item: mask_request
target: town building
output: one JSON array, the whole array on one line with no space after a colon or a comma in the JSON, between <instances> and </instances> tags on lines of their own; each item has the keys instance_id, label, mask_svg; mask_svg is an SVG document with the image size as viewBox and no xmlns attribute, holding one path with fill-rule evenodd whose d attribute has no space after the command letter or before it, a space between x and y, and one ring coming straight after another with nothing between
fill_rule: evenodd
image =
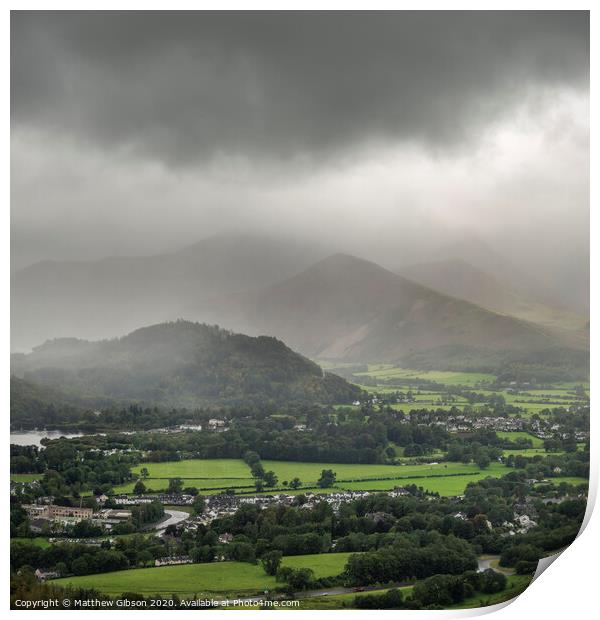
<instances>
[{"instance_id":1,"label":"town building","mask_svg":"<svg viewBox=\"0 0 600 620\"><path fill-rule=\"evenodd\" d=\"M155 560L155 567L173 565L189 564L193 563L192 557L186 556L167 556Z\"/></svg>"},{"instance_id":2,"label":"town building","mask_svg":"<svg viewBox=\"0 0 600 620\"><path fill-rule=\"evenodd\" d=\"M92 518L93 513L92 508L80 507L59 506L53 504L43 505L33 504L28 504L22 506L30 519L49 519L51 520L63 518L75 518L80 520Z\"/></svg>"}]
</instances>

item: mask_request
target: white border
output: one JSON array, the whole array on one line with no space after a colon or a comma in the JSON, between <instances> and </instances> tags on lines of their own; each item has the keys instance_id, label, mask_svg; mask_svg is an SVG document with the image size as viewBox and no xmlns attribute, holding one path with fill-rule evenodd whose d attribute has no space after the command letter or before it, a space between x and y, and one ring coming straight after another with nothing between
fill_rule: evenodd
<instances>
[{"instance_id":1,"label":"white border","mask_svg":"<svg viewBox=\"0 0 600 620\"><path fill-rule=\"evenodd\" d=\"M497 618L540 618L546 619L572 617L587 618L593 614L596 587L597 553L600 548L600 518L598 510L592 511L598 484L599 451L597 441L592 441L590 495L587 517L589 521L578 539L520 597L510 604L474 610L427 612L423 611L381 611L377 614L406 618L451 618L484 615L493 612ZM407 1L398 2L375 0L370 2L313 0L278 2L207 1L197 2L174 0L170 2L145 1L64 2L14 1L8 3L10 9L24 10L129 9L135 10L180 9L263 10L395 10L399 9L426 10L591 10L591 66L596 67L596 47L593 42L598 39L598 30L591 2L519 1L473 1L449 2L426 0L421 2ZM4 430L9 433L10 324L9 320L10 238L10 176L9 172L10 158L9 81L10 69L10 18L8 9L3 11L1 19L0 41L3 41L3 96L0 103L2 107L4 143L2 173L4 226L1 227L3 260L1 274L5 296L1 308L3 321L2 330L4 355L2 359ZM3 493L5 512L5 535L1 537L5 560L2 564L3 609L8 610L9 556L7 493ZM592 400L596 392L596 380L598 365L594 324L592 320L591 340L592 348L591 364ZM599 252L595 249L593 233L598 231L598 218L591 210L591 227L592 273L597 273ZM592 318L598 308L598 289L592 278L591 309ZM329 617L345 617L362 613L358 610L327 611ZM592 173L590 204L598 197L597 182ZM305 617L325 612L293 610L294 616ZM592 433L595 440L600 426L592 414ZM596 82L592 70L591 101L596 99ZM114 611L93 611L94 618L112 615ZM592 139L591 171L597 163ZM9 472L9 453L6 449L4 471ZM256 614L260 611L238 611L243 614ZM271 614L280 615L287 612L272 610ZM37 613L10 611L20 615ZM122 611L119 616L133 612ZM175 614L168 611L157 614ZM62 611L49 611L51 615Z\"/></svg>"}]
</instances>

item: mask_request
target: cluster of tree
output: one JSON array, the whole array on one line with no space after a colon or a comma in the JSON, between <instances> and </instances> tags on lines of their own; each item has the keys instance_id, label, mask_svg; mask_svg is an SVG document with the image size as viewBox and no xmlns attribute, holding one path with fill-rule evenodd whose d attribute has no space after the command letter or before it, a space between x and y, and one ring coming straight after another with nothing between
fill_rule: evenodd
<instances>
[{"instance_id":1,"label":"cluster of tree","mask_svg":"<svg viewBox=\"0 0 600 620\"><path fill-rule=\"evenodd\" d=\"M583 498L575 500L568 500L540 512L538 527L531 530L525 535L518 536L502 549L500 565L516 567L519 572L529 572L534 562L537 567L537 561L554 551L568 546L578 535L586 511L586 502Z\"/></svg>"},{"instance_id":2,"label":"cluster of tree","mask_svg":"<svg viewBox=\"0 0 600 620\"><path fill-rule=\"evenodd\" d=\"M278 483L278 478L273 471L265 471L260 459L260 455L253 451L248 451L244 454L243 459L250 468L252 476L255 480L255 485L257 492L262 492L265 487L276 487ZM296 477L293 482L293 488L298 488L300 480ZM283 486L287 486L286 482Z\"/></svg>"},{"instance_id":3,"label":"cluster of tree","mask_svg":"<svg viewBox=\"0 0 600 620\"><path fill-rule=\"evenodd\" d=\"M496 374L499 382L508 383L513 381L520 383L535 381L542 384L560 381L577 381L589 376L589 351L555 347L547 350L515 353L502 363Z\"/></svg>"},{"instance_id":4,"label":"cluster of tree","mask_svg":"<svg viewBox=\"0 0 600 620\"><path fill-rule=\"evenodd\" d=\"M568 436L578 431L589 432L590 426L590 408L588 404L574 407L567 409L561 407L544 410L548 423L552 425L558 424Z\"/></svg>"},{"instance_id":5,"label":"cluster of tree","mask_svg":"<svg viewBox=\"0 0 600 620\"><path fill-rule=\"evenodd\" d=\"M492 594L504 591L508 582L506 576L490 569L481 572L467 571L460 575L446 574L435 575L418 582L414 587L410 596L405 600L401 590L393 588L382 594L356 596L354 600L354 607L361 609L442 609L454 604L458 604L477 593L486 594Z\"/></svg>"},{"instance_id":6,"label":"cluster of tree","mask_svg":"<svg viewBox=\"0 0 600 620\"><path fill-rule=\"evenodd\" d=\"M393 588L381 594L367 595L359 595L354 598L354 606L359 609L396 609L404 607L404 598L401 590L397 588Z\"/></svg>"},{"instance_id":7,"label":"cluster of tree","mask_svg":"<svg viewBox=\"0 0 600 620\"><path fill-rule=\"evenodd\" d=\"M35 544L21 541L12 543L10 548L11 558L11 570L20 571L25 568L35 569L40 568L58 573L62 576L67 575L80 575L105 572L152 565L155 559L170 555L171 551L168 543L156 537L139 534L129 538L119 538L113 547L107 539L99 546L71 543L63 543L53 544L45 548Z\"/></svg>"},{"instance_id":8,"label":"cluster of tree","mask_svg":"<svg viewBox=\"0 0 600 620\"><path fill-rule=\"evenodd\" d=\"M323 489L333 487L336 481L337 475L333 470L329 469L323 469L317 482L317 486Z\"/></svg>"},{"instance_id":9,"label":"cluster of tree","mask_svg":"<svg viewBox=\"0 0 600 620\"><path fill-rule=\"evenodd\" d=\"M413 590L413 598L424 608L436 608L440 609L450 605L459 603L471 596L476 592L487 594L492 594L503 591L506 587L507 579L505 575L488 568L481 573L467 571L461 575L441 574L430 577L416 584Z\"/></svg>"},{"instance_id":10,"label":"cluster of tree","mask_svg":"<svg viewBox=\"0 0 600 620\"><path fill-rule=\"evenodd\" d=\"M460 574L468 570L475 570L477 566L477 559L471 545L465 541L450 535L446 536L437 532L428 532L419 536L406 534L401 534L396 537L392 545L359 554L350 555L346 568L346 573L349 585L365 585L379 583L390 583L422 578L437 574Z\"/></svg>"},{"instance_id":11,"label":"cluster of tree","mask_svg":"<svg viewBox=\"0 0 600 620\"><path fill-rule=\"evenodd\" d=\"M40 428L85 427L85 423L93 423L94 413L90 410L86 411L80 407L69 403L63 394L46 386L40 386L11 375L10 380L11 395L10 400L10 412L11 428L22 428L29 429Z\"/></svg>"},{"instance_id":12,"label":"cluster of tree","mask_svg":"<svg viewBox=\"0 0 600 620\"><path fill-rule=\"evenodd\" d=\"M164 506L158 501L153 501L149 503L137 505L131 508L132 516L132 523L139 528L140 527L148 523L156 522L164 516Z\"/></svg>"},{"instance_id":13,"label":"cluster of tree","mask_svg":"<svg viewBox=\"0 0 600 620\"><path fill-rule=\"evenodd\" d=\"M480 469L484 469L488 467L492 461L497 461L502 455L502 449L490 446L485 446L475 441L459 441L455 440L448 444L448 449L444 459L453 462L461 462L466 463L475 462Z\"/></svg>"},{"instance_id":14,"label":"cluster of tree","mask_svg":"<svg viewBox=\"0 0 600 620\"><path fill-rule=\"evenodd\" d=\"M574 452L561 454L536 455L531 457L511 454L503 460L507 466L524 470L530 478L545 479L560 476L565 476L589 478L590 461L589 460L589 450L582 450Z\"/></svg>"},{"instance_id":15,"label":"cluster of tree","mask_svg":"<svg viewBox=\"0 0 600 620\"><path fill-rule=\"evenodd\" d=\"M45 472L39 483L40 495L65 496L79 497L83 491L91 490L98 494L110 491L116 485L121 484L131 479L130 466L136 462L135 456L127 453L105 454L99 449L87 449L83 452L78 445L67 440L51 441L43 450L32 449L31 447L11 445L11 473L25 473Z\"/></svg>"},{"instance_id":16,"label":"cluster of tree","mask_svg":"<svg viewBox=\"0 0 600 620\"><path fill-rule=\"evenodd\" d=\"M60 390L94 406L105 406L106 402L141 402L169 407L197 407L209 403L239 405L248 402L259 404L294 402L334 403L351 402L363 393L358 387L331 373L324 373L318 365L288 348L282 341L266 336L252 337L227 331L218 327L181 320L139 329L119 339L91 342L65 338L46 342L31 353L14 360L13 364L29 383Z\"/></svg>"},{"instance_id":17,"label":"cluster of tree","mask_svg":"<svg viewBox=\"0 0 600 620\"><path fill-rule=\"evenodd\" d=\"M308 589L310 587L314 584L314 571L309 568L303 568L295 569L285 566L278 568L276 575L277 582L283 582L287 583L290 590L294 592Z\"/></svg>"}]
</instances>

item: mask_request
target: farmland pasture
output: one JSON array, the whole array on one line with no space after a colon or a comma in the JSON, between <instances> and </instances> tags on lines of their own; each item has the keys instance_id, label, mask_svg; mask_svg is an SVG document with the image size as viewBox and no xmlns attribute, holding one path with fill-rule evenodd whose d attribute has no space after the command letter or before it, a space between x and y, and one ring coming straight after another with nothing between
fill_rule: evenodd
<instances>
[{"instance_id":1,"label":"farmland pasture","mask_svg":"<svg viewBox=\"0 0 600 620\"><path fill-rule=\"evenodd\" d=\"M52 583L61 586L72 585L73 587L94 588L109 595L117 595L127 591L134 591L148 596L153 594L168 595L174 593L180 596L206 595L211 593L224 595L228 593L249 593L274 587L278 585L274 577L266 574L261 565L239 562L217 562L209 563L134 569L75 577L69 577L56 580ZM337 575L342 572L350 554L345 553L298 556L288 556L283 559L282 565L297 568L310 567L318 578Z\"/></svg>"},{"instance_id":2,"label":"farmland pasture","mask_svg":"<svg viewBox=\"0 0 600 620\"><path fill-rule=\"evenodd\" d=\"M310 490L314 492L320 491L316 484L323 469L331 469L336 473L337 481L333 488L353 490L390 490L397 486L415 484L433 492L438 492L442 495L450 495L461 494L468 483L489 476L497 477L507 473L507 469L500 463L492 463L485 470L481 470L477 465L451 462L435 462L442 454L431 455L432 463L387 465L377 464L316 463L267 460L261 461L265 470L273 470L279 479L278 488L266 493L298 493ZM185 461L186 470L191 473L193 477L183 478L183 487L191 486L201 489L201 493L208 495L219 493L228 488L234 489L236 493L253 493L254 486L252 478L195 478L196 469L193 464L197 462L199 471L206 471L206 461L198 459ZM156 471L153 466L158 465L163 478L149 478L143 481L147 488L156 491L165 490L168 485L168 479L175 476L181 462L145 463L150 471ZM287 489L282 491L281 484L285 481L289 481L298 476L303 485L297 492ZM132 493L135 481L114 487L115 493ZM219 467L221 472L227 468L227 459L220 459ZM236 467L239 461L231 459L232 467ZM526 450L517 452L524 455Z\"/></svg>"},{"instance_id":3,"label":"farmland pasture","mask_svg":"<svg viewBox=\"0 0 600 620\"><path fill-rule=\"evenodd\" d=\"M423 477L437 475L476 473L480 469L474 464L452 463L442 462L429 464L403 465L326 463L262 460L264 469L274 471L280 481L290 480L298 476L304 484L316 483L324 469L332 469L336 473L338 481L347 480L370 480L382 478ZM160 482L166 484L169 478L178 477L185 471L184 486L219 488L251 486L253 483L248 466L243 461L234 459L219 459L218 467L214 471L225 474L231 463L231 470L244 476L224 478L213 477L209 478L201 477L210 467L207 460L199 459L142 464L150 471L150 477L144 481L147 487L159 489ZM136 466L133 472L139 472L140 467ZM241 470L240 463L245 469ZM432 461L437 457L432 456Z\"/></svg>"},{"instance_id":4,"label":"farmland pasture","mask_svg":"<svg viewBox=\"0 0 600 620\"><path fill-rule=\"evenodd\" d=\"M17 474L11 473L10 476L10 480L14 482L26 483L43 478L44 474L42 473L21 474Z\"/></svg>"},{"instance_id":5,"label":"farmland pasture","mask_svg":"<svg viewBox=\"0 0 600 620\"><path fill-rule=\"evenodd\" d=\"M547 456L550 454L542 448L528 448L526 449L511 449L503 450L503 456L507 457L511 455L514 456L521 456L529 458L536 456ZM559 455L563 454L563 452L553 452L552 455Z\"/></svg>"},{"instance_id":6,"label":"farmland pasture","mask_svg":"<svg viewBox=\"0 0 600 620\"><path fill-rule=\"evenodd\" d=\"M379 380L386 380L390 379L401 380L408 382L418 380L425 380L452 386L473 386L485 382L491 383L496 379L495 375L486 373L427 370L421 370L397 367L391 364L374 364L368 366L368 370L365 372L354 373L356 377L367 376Z\"/></svg>"},{"instance_id":7,"label":"farmland pasture","mask_svg":"<svg viewBox=\"0 0 600 620\"><path fill-rule=\"evenodd\" d=\"M149 478L171 478L175 477L205 479L230 479L234 478L247 479L251 478L248 466L242 459L188 459L179 461L157 462L143 463L133 468L134 473L139 473L142 467L148 468Z\"/></svg>"},{"instance_id":8,"label":"farmland pasture","mask_svg":"<svg viewBox=\"0 0 600 620\"><path fill-rule=\"evenodd\" d=\"M16 543L21 543L25 544L34 545L44 549L50 547L51 543L49 542L48 538L42 537L35 537L31 538L23 537L15 537L10 539L11 544Z\"/></svg>"},{"instance_id":9,"label":"farmland pasture","mask_svg":"<svg viewBox=\"0 0 600 620\"><path fill-rule=\"evenodd\" d=\"M541 448L544 442L543 440L527 432L521 431L497 431L496 435L501 438L506 439L513 441L520 439L527 439L531 440L533 448Z\"/></svg>"},{"instance_id":10,"label":"farmland pasture","mask_svg":"<svg viewBox=\"0 0 600 620\"><path fill-rule=\"evenodd\" d=\"M279 479L278 488L267 493L282 493L281 484L296 477L300 478L302 486L296 493L307 491L320 491L316 483L324 469L332 469L337 475L336 489L361 490L390 490L397 486L405 486L412 483L432 492L438 492L442 495L450 495L461 494L468 483L490 476L497 477L507 473L507 469L500 463L492 463L483 471L477 465L449 462L435 462L441 455L431 455L432 463L396 465L295 462L267 460L261 462L266 471L273 470ZM192 477L182 478L184 487L196 487L205 495L217 494L228 488L234 489L236 493L252 493L254 488L253 478L196 478L193 474L207 471L206 460L191 459L186 461L177 461L145 464L150 471L158 471L163 477L143 480L146 487L155 491L164 491L168 485L168 479L177 476L176 472L181 471L181 463L185 463L185 469ZM132 493L135 481L114 487L115 493ZM219 459L218 472L226 471L228 464L228 459ZM236 470L242 461L231 459L232 469ZM284 492L294 493L291 489Z\"/></svg>"},{"instance_id":11,"label":"farmland pasture","mask_svg":"<svg viewBox=\"0 0 600 620\"><path fill-rule=\"evenodd\" d=\"M508 405L513 405L522 409L524 414L529 416L544 410L586 403L586 398L576 395L574 390L580 386L589 391L589 382L559 382L548 387L518 392L490 389L497 378L493 375L486 373L412 369L397 367L392 364L371 364L366 371L353 373L357 386L371 394L387 394L412 389L415 402L391 404L393 409L407 413L411 410L422 408L449 410L454 406L460 408L468 404L464 398L458 397L451 403L443 403L443 387L438 392L418 383L423 380L431 381L449 387L459 387L471 390L486 397L502 395ZM472 403L475 409L484 405L484 401ZM364 385L374 381L376 385ZM388 380L395 384L390 385Z\"/></svg>"},{"instance_id":12,"label":"farmland pasture","mask_svg":"<svg viewBox=\"0 0 600 620\"><path fill-rule=\"evenodd\" d=\"M466 487L469 483L491 477L495 478L507 474L510 470L500 463L492 463L488 468L481 470L475 466L470 473L464 473L460 475L448 475L437 477L425 477L399 478L388 480L365 480L357 482L338 482L335 486L340 489L357 491L361 490L378 491L392 490L396 486L402 487L413 484L431 492L436 492L443 496L450 496L463 494Z\"/></svg>"},{"instance_id":13,"label":"farmland pasture","mask_svg":"<svg viewBox=\"0 0 600 620\"><path fill-rule=\"evenodd\" d=\"M479 468L473 464L467 465L460 463L446 463L442 462L433 464L405 465L359 464L321 463L276 461L262 460L264 469L274 471L280 481L289 480L297 476L304 483L317 482L323 469L331 469L336 473L338 481L347 480L370 480L387 477L393 477L397 478L406 477L457 474L478 472Z\"/></svg>"}]
</instances>

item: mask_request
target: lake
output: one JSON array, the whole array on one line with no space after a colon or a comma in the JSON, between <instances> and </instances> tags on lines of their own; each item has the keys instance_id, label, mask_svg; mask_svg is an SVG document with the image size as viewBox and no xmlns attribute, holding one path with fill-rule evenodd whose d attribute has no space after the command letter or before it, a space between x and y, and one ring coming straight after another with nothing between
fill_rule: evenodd
<instances>
[{"instance_id":1,"label":"lake","mask_svg":"<svg viewBox=\"0 0 600 620\"><path fill-rule=\"evenodd\" d=\"M23 446L30 445L41 447L41 441L43 438L56 439L62 437L70 438L85 435L82 432L70 433L54 430L31 431L10 432L10 443Z\"/></svg>"}]
</instances>

